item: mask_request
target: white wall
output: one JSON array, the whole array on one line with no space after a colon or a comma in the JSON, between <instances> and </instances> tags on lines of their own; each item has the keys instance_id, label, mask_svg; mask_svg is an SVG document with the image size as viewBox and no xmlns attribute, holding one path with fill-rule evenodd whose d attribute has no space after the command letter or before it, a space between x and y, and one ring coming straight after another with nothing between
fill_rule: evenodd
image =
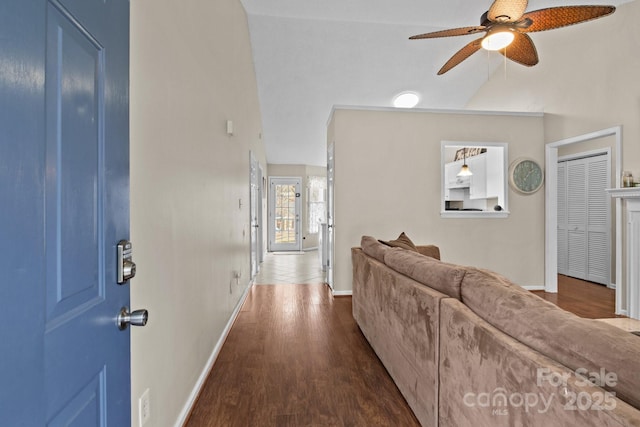
<instances>
[{"instance_id":1,"label":"white wall","mask_svg":"<svg viewBox=\"0 0 640 427\"><path fill-rule=\"evenodd\" d=\"M179 422L196 384L241 297L247 288L250 274L249 211L249 150L253 151L266 171L264 149L260 140L261 122L246 16L239 0L194 0L178 3L168 0L136 0L131 3L131 233L138 273L131 283L131 308L149 308L150 318L146 327L132 329L132 426L138 426L137 400L145 389L150 388L152 418L146 425L155 427L172 426ZM226 120L234 120L234 136L226 135ZM232 278L235 270L242 274L238 283Z\"/></svg>"},{"instance_id":2,"label":"white wall","mask_svg":"<svg viewBox=\"0 0 640 427\"><path fill-rule=\"evenodd\" d=\"M351 270L350 247L359 246L361 236L365 234L384 240L395 238L404 230L416 244L436 244L441 248L442 260L487 268L501 273L523 286L542 286L544 282L544 190L527 197L509 190L508 201L511 214L505 219L444 219L440 217L441 178L440 151L441 141L508 142L509 163L518 157L529 157L544 162L543 115L462 114L435 112L336 109L329 124L328 143L335 142L335 290L351 290Z\"/></svg>"}]
</instances>

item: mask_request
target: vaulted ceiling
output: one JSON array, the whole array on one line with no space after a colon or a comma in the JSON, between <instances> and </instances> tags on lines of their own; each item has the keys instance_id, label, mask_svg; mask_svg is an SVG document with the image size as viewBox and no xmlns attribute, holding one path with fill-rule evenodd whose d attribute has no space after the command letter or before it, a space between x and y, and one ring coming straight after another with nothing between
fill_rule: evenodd
<instances>
[{"instance_id":1,"label":"vaulted ceiling","mask_svg":"<svg viewBox=\"0 0 640 427\"><path fill-rule=\"evenodd\" d=\"M333 106L391 107L393 97L404 91L417 92L421 98L416 108L463 108L468 100L487 79L496 66L502 63L502 58L498 53L479 52L442 76L435 75L451 55L479 35L427 40L407 40L411 35L455 27L480 25L480 17L491 5L491 0L396 0L383 2L379 0L241 0L247 12L263 122L263 136L268 164L302 164L322 166L326 163L326 125ZM530 0L527 11L549 7L579 4L605 4L618 5L629 0L594 1L590 0ZM539 52L540 62L544 61L544 52ZM508 67L522 67L511 62Z\"/></svg>"}]
</instances>

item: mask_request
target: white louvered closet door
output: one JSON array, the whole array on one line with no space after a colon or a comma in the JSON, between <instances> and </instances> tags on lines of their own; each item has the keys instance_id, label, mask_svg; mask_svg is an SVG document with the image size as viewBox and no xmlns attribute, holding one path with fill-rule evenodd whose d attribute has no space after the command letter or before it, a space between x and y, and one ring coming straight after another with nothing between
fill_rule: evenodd
<instances>
[{"instance_id":1,"label":"white louvered closet door","mask_svg":"<svg viewBox=\"0 0 640 427\"><path fill-rule=\"evenodd\" d=\"M610 163L608 155L595 156L558 163L558 273L607 285L610 283L610 202L605 190L610 185Z\"/></svg>"},{"instance_id":2,"label":"white louvered closet door","mask_svg":"<svg viewBox=\"0 0 640 427\"><path fill-rule=\"evenodd\" d=\"M558 210L557 217L557 241L558 245L557 252L557 257L558 273L565 275L568 275L568 242L567 205L567 199L566 162L558 163L557 182L557 206Z\"/></svg>"},{"instance_id":3,"label":"white louvered closet door","mask_svg":"<svg viewBox=\"0 0 640 427\"><path fill-rule=\"evenodd\" d=\"M586 167L584 159L567 162L567 223L568 229L567 256L568 262L567 274L576 278L586 279L587 263L587 249L586 228L587 218L586 214L587 210Z\"/></svg>"},{"instance_id":4,"label":"white louvered closet door","mask_svg":"<svg viewBox=\"0 0 640 427\"><path fill-rule=\"evenodd\" d=\"M610 229L610 209L611 201L604 189L610 188L610 162L602 156L589 158L587 165L587 195L588 199L587 224L587 246L588 250L587 267L587 280L608 285L610 281Z\"/></svg>"}]
</instances>

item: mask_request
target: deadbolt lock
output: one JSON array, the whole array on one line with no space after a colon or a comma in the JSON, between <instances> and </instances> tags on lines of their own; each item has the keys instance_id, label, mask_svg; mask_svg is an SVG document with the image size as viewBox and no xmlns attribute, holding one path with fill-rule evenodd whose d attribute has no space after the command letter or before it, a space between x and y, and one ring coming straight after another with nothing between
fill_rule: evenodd
<instances>
[{"instance_id":1,"label":"deadbolt lock","mask_svg":"<svg viewBox=\"0 0 640 427\"><path fill-rule=\"evenodd\" d=\"M123 284L135 276L136 272L136 264L132 260L132 245L130 241L126 240L121 240L117 246L117 284Z\"/></svg>"}]
</instances>

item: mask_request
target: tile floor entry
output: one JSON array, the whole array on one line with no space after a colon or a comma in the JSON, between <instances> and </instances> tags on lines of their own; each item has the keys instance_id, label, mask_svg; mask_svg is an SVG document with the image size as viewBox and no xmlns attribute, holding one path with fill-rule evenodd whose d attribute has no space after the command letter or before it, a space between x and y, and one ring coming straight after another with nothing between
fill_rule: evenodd
<instances>
[{"instance_id":1,"label":"tile floor entry","mask_svg":"<svg viewBox=\"0 0 640 427\"><path fill-rule=\"evenodd\" d=\"M324 273L321 268L318 250L313 251L295 252L271 252L267 253L263 262L260 266L260 270L254 280L254 284L259 285L290 284L319 284L324 283Z\"/></svg>"}]
</instances>

